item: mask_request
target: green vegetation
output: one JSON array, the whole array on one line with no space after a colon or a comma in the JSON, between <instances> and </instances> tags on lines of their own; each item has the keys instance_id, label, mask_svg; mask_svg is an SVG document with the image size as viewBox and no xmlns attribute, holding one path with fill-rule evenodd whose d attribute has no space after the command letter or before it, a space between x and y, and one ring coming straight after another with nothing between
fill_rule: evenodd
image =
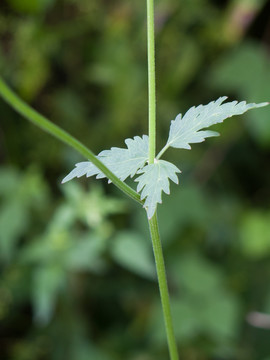
<instances>
[{"instance_id":1,"label":"green vegetation","mask_svg":"<svg viewBox=\"0 0 270 360\"><path fill-rule=\"evenodd\" d=\"M163 359L167 357L166 338L158 300L154 266L145 217L140 207L123 198L117 200L112 186L97 187L95 181L76 181L61 187L56 185L80 157L22 121L5 104L0 103L3 157L0 180L1 207L0 214L1 234L0 238L2 279L0 284L1 348L6 359L123 359ZM248 113L246 120L230 120L224 128L220 146L213 139L210 144L196 146L181 164L181 187L171 186L174 195L164 199L164 205L159 208L160 226L167 267L176 339L181 345L181 356L185 359L252 359L265 360L269 353L267 338L267 314L269 310L269 291L266 274L269 270L269 237L266 231L269 218L267 199L269 176L267 157L269 147L267 109ZM34 121L33 115L48 130L76 148L99 167L100 163L89 155L88 149L60 129L64 128L91 146L95 153L106 147L121 144L124 138L147 132L145 122L147 116L145 38L145 9L139 4L120 2L109 6L95 1L47 1L25 6L18 0L1 4L1 72L23 98L41 112L56 120L58 127L19 108L15 104L17 97L12 99L3 82L0 90L11 104ZM267 58L251 32L244 38L245 28L240 29L233 23L234 15L246 9L242 2L235 2L229 7L214 5L210 2L192 1L185 7L172 0L167 9L161 0L156 10L157 68L158 121L157 144L165 143L169 119L195 103L206 103L226 92L234 98L259 101L269 99ZM170 320L165 275L162 262L156 261L162 284L161 289L172 358L177 359ZM154 167L155 139L154 78L150 79L150 164L145 167ZM147 207L156 258L161 257L156 219ZM140 200L129 182L125 186L103 166L102 171L125 192ZM251 63L258 72L258 77L254 76L252 85L247 85ZM264 5L246 5L255 16ZM169 149L170 158L176 165L180 162ZM213 131L203 131L204 137L213 136ZM218 39L216 28L222 24ZM246 63L240 63L246 53Z\"/></svg>"}]
</instances>

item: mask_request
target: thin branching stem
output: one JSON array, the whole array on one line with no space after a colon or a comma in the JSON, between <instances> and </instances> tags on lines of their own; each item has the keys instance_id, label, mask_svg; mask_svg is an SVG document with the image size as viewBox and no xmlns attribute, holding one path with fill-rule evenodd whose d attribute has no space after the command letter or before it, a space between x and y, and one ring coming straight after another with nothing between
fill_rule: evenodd
<instances>
[{"instance_id":1,"label":"thin branching stem","mask_svg":"<svg viewBox=\"0 0 270 360\"><path fill-rule=\"evenodd\" d=\"M155 258L156 268L159 286L161 300L164 319L170 356L170 360L179 360L178 354L171 313L169 294L168 290L164 260L158 226L157 213L155 212L154 216L149 220L149 225L153 248ZM155 86L156 88L155 73L155 46L154 23L154 0L147 0L147 26L148 72L149 110L149 164L154 163L156 148L156 93Z\"/></svg>"},{"instance_id":2,"label":"thin branching stem","mask_svg":"<svg viewBox=\"0 0 270 360\"><path fill-rule=\"evenodd\" d=\"M155 154L156 148L156 101L155 66L155 45L154 22L154 0L147 0L147 38L148 60L148 100L149 134L149 164L154 163Z\"/></svg>"},{"instance_id":3,"label":"thin branching stem","mask_svg":"<svg viewBox=\"0 0 270 360\"><path fill-rule=\"evenodd\" d=\"M170 146L169 144L166 144L161 150L156 157L157 160L161 158L161 157L166 151Z\"/></svg>"},{"instance_id":4,"label":"thin branching stem","mask_svg":"<svg viewBox=\"0 0 270 360\"><path fill-rule=\"evenodd\" d=\"M87 159L89 160L112 181L112 183L118 187L122 191L127 195L139 203L143 203L138 193L122 181L105 166L94 154L94 153L79 141L64 130L59 127L33 109L23 101L6 85L4 81L0 77L0 94L5 101L9 104L19 113L24 117L39 127L46 132L50 134L71 147L76 150Z\"/></svg>"},{"instance_id":5,"label":"thin branching stem","mask_svg":"<svg viewBox=\"0 0 270 360\"><path fill-rule=\"evenodd\" d=\"M154 254L158 279L160 294L162 306L165 325L168 344L170 355L170 360L179 360L177 346L174 333L173 324L170 305L170 301L167 283L166 275L166 271L164 261L161 241L158 226L157 213L155 213L153 217L149 220L149 224Z\"/></svg>"}]
</instances>

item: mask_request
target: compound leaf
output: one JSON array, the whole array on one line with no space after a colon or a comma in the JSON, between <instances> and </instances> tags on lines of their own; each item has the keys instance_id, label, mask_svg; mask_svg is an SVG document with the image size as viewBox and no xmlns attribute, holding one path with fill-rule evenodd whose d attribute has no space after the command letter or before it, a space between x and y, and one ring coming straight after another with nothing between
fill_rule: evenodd
<instances>
[{"instance_id":1,"label":"compound leaf","mask_svg":"<svg viewBox=\"0 0 270 360\"><path fill-rule=\"evenodd\" d=\"M146 209L149 220L154 214L158 203L162 203L162 191L168 194L170 193L169 184L169 178L178 185L178 178L176 174L181 172L176 166L169 162L162 160L154 160L156 161L152 164L147 165L139 171L137 172L143 174L134 180L138 182L137 191L138 192L142 191L141 196L141 200L145 199L144 206Z\"/></svg>"},{"instance_id":2,"label":"compound leaf","mask_svg":"<svg viewBox=\"0 0 270 360\"><path fill-rule=\"evenodd\" d=\"M239 115L251 109L265 106L269 103L262 103L256 104L254 103L248 104L244 101L239 103L236 101L229 102L222 104L228 97L224 96L215 101L213 101L206 105L200 105L196 107L194 106L187 111L185 115L179 114L171 123L168 141L167 140L166 149L170 146L176 148L191 149L190 143L199 143L205 140L208 137L217 136L220 134L213 131L201 130L215 124L223 122L227 118L235 115Z\"/></svg>"},{"instance_id":3,"label":"compound leaf","mask_svg":"<svg viewBox=\"0 0 270 360\"><path fill-rule=\"evenodd\" d=\"M143 135L143 137L135 136L134 139L126 139L125 142L127 146L127 149L114 147L109 150L105 150L99 153L97 157L102 162L120 179L123 181L129 176L133 177L139 169L143 167L148 158L148 136ZM106 177L98 168L89 161L81 162L76 164L74 169L62 180L62 184L76 177L78 178L84 175L88 177L96 175L96 179L104 178Z\"/></svg>"}]
</instances>

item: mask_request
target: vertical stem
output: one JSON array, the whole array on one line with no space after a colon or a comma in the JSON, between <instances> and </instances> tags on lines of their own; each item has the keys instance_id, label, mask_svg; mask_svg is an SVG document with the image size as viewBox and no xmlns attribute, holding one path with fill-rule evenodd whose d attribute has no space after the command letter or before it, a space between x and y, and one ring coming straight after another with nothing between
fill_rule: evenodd
<instances>
[{"instance_id":1,"label":"vertical stem","mask_svg":"<svg viewBox=\"0 0 270 360\"><path fill-rule=\"evenodd\" d=\"M164 320L165 324L168 344L171 360L179 360L173 326L170 305L169 295L167 283L166 274L161 242L158 228L157 213L155 212L154 216L149 220L149 224L155 259L157 273ZM147 0L147 39L148 61L148 70L149 114L149 164L154 163L156 148L156 112L155 67L155 45L154 22L154 0Z\"/></svg>"},{"instance_id":2,"label":"vertical stem","mask_svg":"<svg viewBox=\"0 0 270 360\"><path fill-rule=\"evenodd\" d=\"M156 149L156 102L155 79L155 46L154 23L154 0L147 0L147 37L148 59L148 90L149 112L149 163L153 163L154 161Z\"/></svg>"},{"instance_id":3,"label":"vertical stem","mask_svg":"<svg viewBox=\"0 0 270 360\"><path fill-rule=\"evenodd\" d=\"M173 328L172 315L171 316L170 302L168 288L167 284L166 273L163 255L161 242L159 233L157 217L157 213L155 213L153 217L149 220L149 224L152 241L155 259L160 293L161 300L166 330L168 344L170 355L170 360L179 360L177 347Z\"/></svg>"}]
</instances>

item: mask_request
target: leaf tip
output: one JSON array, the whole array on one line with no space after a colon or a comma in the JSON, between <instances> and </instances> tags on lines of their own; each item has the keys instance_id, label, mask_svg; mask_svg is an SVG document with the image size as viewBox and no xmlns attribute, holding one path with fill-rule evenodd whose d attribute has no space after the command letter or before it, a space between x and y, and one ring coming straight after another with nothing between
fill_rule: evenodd
<instances>
[{"instance_id":1,"label":"leaf tip","mask_svg":"<svg viewBox=\"0 0 270 360\"><path fill-rule=\"evenodd\" d=\"M62 179L61 184L63 184L69 181L70 180L68 176L68 175Z\"/></svg>"},{"instance_id":2,"label":"leaf tip","mask_svg":"<svg viewBox=\"0 0 270 360\"><path fill-rule=\"evenodd\" d=\"M261 102L263 103L259 103L258 106L258 107L262 107L267 106L270 104L270 102Z\"/></svg>"}]
</instances>

